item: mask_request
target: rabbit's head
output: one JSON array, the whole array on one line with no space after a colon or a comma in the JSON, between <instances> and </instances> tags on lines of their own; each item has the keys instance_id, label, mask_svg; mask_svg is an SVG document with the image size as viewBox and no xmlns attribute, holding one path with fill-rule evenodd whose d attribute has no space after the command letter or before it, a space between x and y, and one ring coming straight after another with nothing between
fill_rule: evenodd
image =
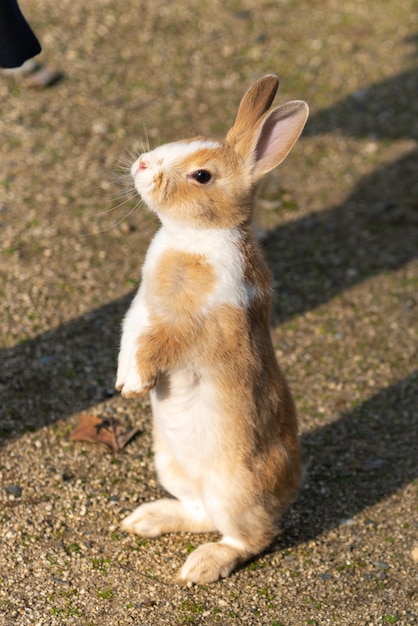
<instances>
[{"instance_id":1,"label":"rabbit's head","mask_svg":"<svg viewBox=\"0 0 418 626\"><path fill-rule=\"evenodd\" d=\"M163 223L168 218L198 228L228 228L245 224L251 220L254 190L261 177L283 161L300 135L308 115L308 105L302 101L292 101L269 110L279 85L278 77L268 74L253 84L243 97L234 123L223 143L200 137L168 143L141 155L132 166L131 172L138 192L149 208L157 213Z\"/></svg>"}]
</instances>

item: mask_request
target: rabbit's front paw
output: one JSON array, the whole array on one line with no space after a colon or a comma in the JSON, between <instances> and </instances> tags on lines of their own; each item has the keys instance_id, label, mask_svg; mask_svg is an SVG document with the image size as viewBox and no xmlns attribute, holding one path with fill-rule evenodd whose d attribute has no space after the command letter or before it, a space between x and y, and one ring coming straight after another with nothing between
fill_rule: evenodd
<instances>
[{"instance_id":1,"label":"rabbit's front paw","mask_svg":"<svg viewBox=\"0 0 418 626\"><path fill-rule=\"evenodd\" d=\"M121 393L124 398L133 398L137 396L142 396L155 387L157 383L157 376L155 371L150 367L143 367L141 373L139 370L137 356L135 352L128 353L121 350L119 357L118 371L117 371L115 387Z\"/></svg>"},{"instance_id":2,"label":"rabbit's front paw","mask_svg":"<svg viewBox=\"0 0 418 626\"><path fill-rule=\"evenodd\" d=\"M142 396L153 388L156 384L157 380L157 376L148 375L145 379L141 376L135 363L132 359L128 368L119 367L118 370L115 388L120 391L122 396L128 398Z\"/></svg>"},{"instance_id":3,"label":"rabbit's front paw","mask_svg":"<svg viewBox=\"0 0 418 626\"><path fill-rule=\"evenodd\" d=\"M120 390L123 397L128 398L132 398L142 396L144 395L155 387L157 381L156 377L151 380L145 382L138 376L134 381L129 377L121 387L116 386L116 388Z\"/></svg>"}]
</instances>

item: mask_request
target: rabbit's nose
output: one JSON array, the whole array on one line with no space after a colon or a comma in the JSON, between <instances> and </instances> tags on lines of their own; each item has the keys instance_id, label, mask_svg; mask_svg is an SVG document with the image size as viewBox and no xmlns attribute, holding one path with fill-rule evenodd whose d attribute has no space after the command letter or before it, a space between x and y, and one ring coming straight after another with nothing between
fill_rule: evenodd
<instances>
[{"instance_id":1,"label":"rabbit's nose","mask_svg":"<svg viewBox=\"0 0 418 626\"><path fill-rule=\"evenodd\" d=\"M138 168L142 170L145 169L147 169L149 165L147 161L141 157L139 163Z\"/></svg>"}]
</instances>

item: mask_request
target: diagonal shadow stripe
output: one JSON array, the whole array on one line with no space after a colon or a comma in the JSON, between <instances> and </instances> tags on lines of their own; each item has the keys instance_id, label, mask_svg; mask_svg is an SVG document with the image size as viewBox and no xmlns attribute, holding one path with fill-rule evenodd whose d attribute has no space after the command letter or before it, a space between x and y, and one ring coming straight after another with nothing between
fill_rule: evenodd
<instances>
[{"instance_id":1,"label":"diagonal shadow stripe","mask_svg":"<svg viewBox=\"0 0 418 626\"><path fill-rule=\"evenodd\" d=\"M264 249L275 278L276 296L275 322L279 322L318 306L350 287L383 272L396 270L418 256L418 151L412 151L401 159L362 179L349 197L341 204L316 214L312 214L271 231L264 242Z\"/></svg>"},{"instance_id":2,"label":"diagonal shadow stripe","mask_svg":"<svg viewBox=\"0 0 418 626\"><path fill-rule=\"evenodd\" d=\"M305 461L308 467L305 485L285 522L285 531L279 541L281 547L309 540L349 519L366 508L371 507L399 490L418 476L417 448L418 434L418 369L403 380L382 390L349 413L345 413L334 422L302 435L302 445Z\"/></svg>"}]
</instances>

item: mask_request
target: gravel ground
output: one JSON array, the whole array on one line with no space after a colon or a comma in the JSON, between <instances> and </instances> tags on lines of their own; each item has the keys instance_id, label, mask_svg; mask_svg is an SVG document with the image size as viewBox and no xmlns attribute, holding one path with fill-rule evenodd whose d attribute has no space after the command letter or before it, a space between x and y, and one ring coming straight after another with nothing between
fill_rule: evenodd
<instances>
[{"instance_id":1,"label":"gravel ground","mask_svg":"<svg viewBox=\"0 0 418 626\"><path fill-rule=\"evenodd\" d=\"M234 624L288 626L339 624L345 626L417 624L416 568L417 490L416 474L418 177L417 10L416 0L363 1L239 0L233 2L100 0L88 3L77 0L22 0L20 4L44 45L39 62L63 75L51 88L32 89L23 76L0 75L0 282L2 309L0 324L0 625ZM160 494L152 464L149 401L126 401L113 392L120 321L138 283L140 265L157 222L131 199L123 168L148 138L151 144L200 133L221 137L233 119L239 99L252 80L272 70L281 77L280 100L304 98L312 111L306 131L285 164L259 190L259 223L268 232L263 245L275 279L276 295L272 330L277 354L297 399L307 476L303 491L283 522L283 532L271 549L223 581L207 587L176 587L172 575L202 538L186 534L146 541L121 533L118 522L139 503ZM114 457L101 446L67 440L82 410L118 419L126 426L139 426L139 436Z\"/></svg>"}]
</instances>

